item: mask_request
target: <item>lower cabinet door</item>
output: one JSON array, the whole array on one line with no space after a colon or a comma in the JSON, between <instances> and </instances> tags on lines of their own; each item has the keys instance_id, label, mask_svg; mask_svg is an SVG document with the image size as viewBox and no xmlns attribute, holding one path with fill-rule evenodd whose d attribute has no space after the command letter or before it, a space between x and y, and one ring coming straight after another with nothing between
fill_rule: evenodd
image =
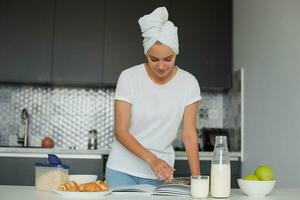
<instances>
[{"instance_id":1,"label":"lower cabinet door","mask_svg":"<svg viewBox=\"0 0 300 200\"><path fill-rule=\"evenodd\" d=\"M0 185L16 185L35 186L35 164L38 162L46 163L48 158L42 158L20 157L0 157L0 173L1 171L0 180ZM99 179L103 180L103 159L88 159L66 158L62 158L62 162L70 166L69 174L97 174Z\"/></svg>"}]
</instances>

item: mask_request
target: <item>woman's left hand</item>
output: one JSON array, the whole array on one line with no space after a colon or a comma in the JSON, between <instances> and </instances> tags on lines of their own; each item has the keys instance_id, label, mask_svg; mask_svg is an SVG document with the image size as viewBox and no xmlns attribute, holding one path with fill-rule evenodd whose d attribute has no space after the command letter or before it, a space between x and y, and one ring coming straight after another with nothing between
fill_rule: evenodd
<instances>
[{"instance_id":1,"label":"woman's left hand","mask_svg":"<svg viewBox=\"0 0 300 200\"><path fill-rule=\"evenodd\" d=\"M158 180L164 181L165 183L169 183L171 182L173 178L173 174L174 170L167 162L163 160L158 158L156 156L154 157L148 161L149 164L151 168Z\"/></svg>"}]
</instances>

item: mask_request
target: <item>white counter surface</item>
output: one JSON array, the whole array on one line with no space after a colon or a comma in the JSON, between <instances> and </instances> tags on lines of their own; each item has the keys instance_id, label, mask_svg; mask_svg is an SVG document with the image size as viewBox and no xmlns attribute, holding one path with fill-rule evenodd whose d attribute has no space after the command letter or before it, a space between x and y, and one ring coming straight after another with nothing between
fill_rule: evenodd
<instances>
[{"instance_id":1,"label":"white counter surface","mask_svg":"<svg viewBox=\"0 0 300 200\"><path fill-rule=\"evenodd\" d=\"M34 187L30 186L0 186L0 199L3 200L59 200L68 199L51 192L37 192ZM264 199L269 200L299 200L300 196L300 189L274 189L268 197L262 198L251 198L245 195L238 189L233 189L231 193L230 200L249 200L253 199L258 200ZM190 197L178 197L154 196L143 194L132 193L128 194L110 194L104 197L95 199L119 200L133 200L131 199L138 200L138 199L145 200L160 200L183 199L193 199ZM210 199L215 199L213 198L207 198ZM74 198L71 199L74 200Z\"/></svg>"},{"instance_id":2,"label":"white counter surface","mask_svg":"<svg viewBox=\"0 0 300 200\"><path fill-rule=\"evenodd\" d=\"M0 147L0 157L31 157L44 158L48 157L49 152L50 153L55 154L59 157L62 158L70 158L91 159L101 159L103 154L107 154L111 151L107 149L88 150L80 149L73 150L75 149L52 148L51 149L43 148L37 148L7 147Z\"/></svg>"},{"instance_id":3,"label":"white counter surface","mask_svg":"<svg viewBox=\"0 0 300 200\"><path fill-rule=\"evenodd\" d=\"M80 158L97 159L101 158L103 154L109 154L110 150L111 149L103 149L91 150L79 149L73 150L75 149L55 148L50 149L42 148L38 148L6 147L0 147L0 157L47 157L48 152L49 153L53 153L58 155L59 157L64 158ZM201 160L211 160L212 156L212 152L201 152L200 151L199 156ZM187 160L186 153L181 151L177 151L176 153L175 151L176 159L179 160ZM232 160L239 160L241 156L241 152L230 152L231 161Z\"/></svg>"}]
</instances>

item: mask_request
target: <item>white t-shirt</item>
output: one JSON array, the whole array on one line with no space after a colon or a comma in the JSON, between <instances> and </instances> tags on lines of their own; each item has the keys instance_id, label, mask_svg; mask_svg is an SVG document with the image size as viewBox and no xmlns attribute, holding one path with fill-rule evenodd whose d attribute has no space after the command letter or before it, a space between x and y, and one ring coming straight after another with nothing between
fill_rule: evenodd
<instances>
[{"instance_id":1,"label":"white t-shirt","mask_svg":"<svg viewBox=\"0 0 300 200\"><path fill-rule=\"evenodd\" d=\"M125 70L120 74L115 93L115 100L125 101L131 104L131 119L129 132L145 147L161 159L165 160L170 166L174 166L174 162L175 156L172 144L177 135L178 129L183 116L185 106L193 103L201 99L200 89L197 81L195 77L189 73L179 68L173 78L166 83L162 85L157 84L151 80L146 71L145 64L141 64ZM147 163L132 153L116 140L114 140L107 164L108 168L120 171L135 176L146 178L156 179L155 175Z\"/></svg>"}]
</instances>

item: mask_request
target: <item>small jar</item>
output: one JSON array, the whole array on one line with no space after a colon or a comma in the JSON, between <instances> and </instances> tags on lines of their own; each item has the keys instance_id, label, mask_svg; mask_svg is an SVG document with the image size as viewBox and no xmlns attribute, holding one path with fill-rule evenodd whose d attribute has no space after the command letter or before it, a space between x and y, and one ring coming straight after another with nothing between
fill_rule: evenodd
<instances>
[{"instance_id":1,"label":"small jar","mask_svg":"<svg viewBox=\"0 0 300 200\"><path fill-rule=\"evenodd\" d=\"M97 131L94 129L89 131L88 144L88 149L92 150L97 149Z\"/></svg>"}]
</instances>

